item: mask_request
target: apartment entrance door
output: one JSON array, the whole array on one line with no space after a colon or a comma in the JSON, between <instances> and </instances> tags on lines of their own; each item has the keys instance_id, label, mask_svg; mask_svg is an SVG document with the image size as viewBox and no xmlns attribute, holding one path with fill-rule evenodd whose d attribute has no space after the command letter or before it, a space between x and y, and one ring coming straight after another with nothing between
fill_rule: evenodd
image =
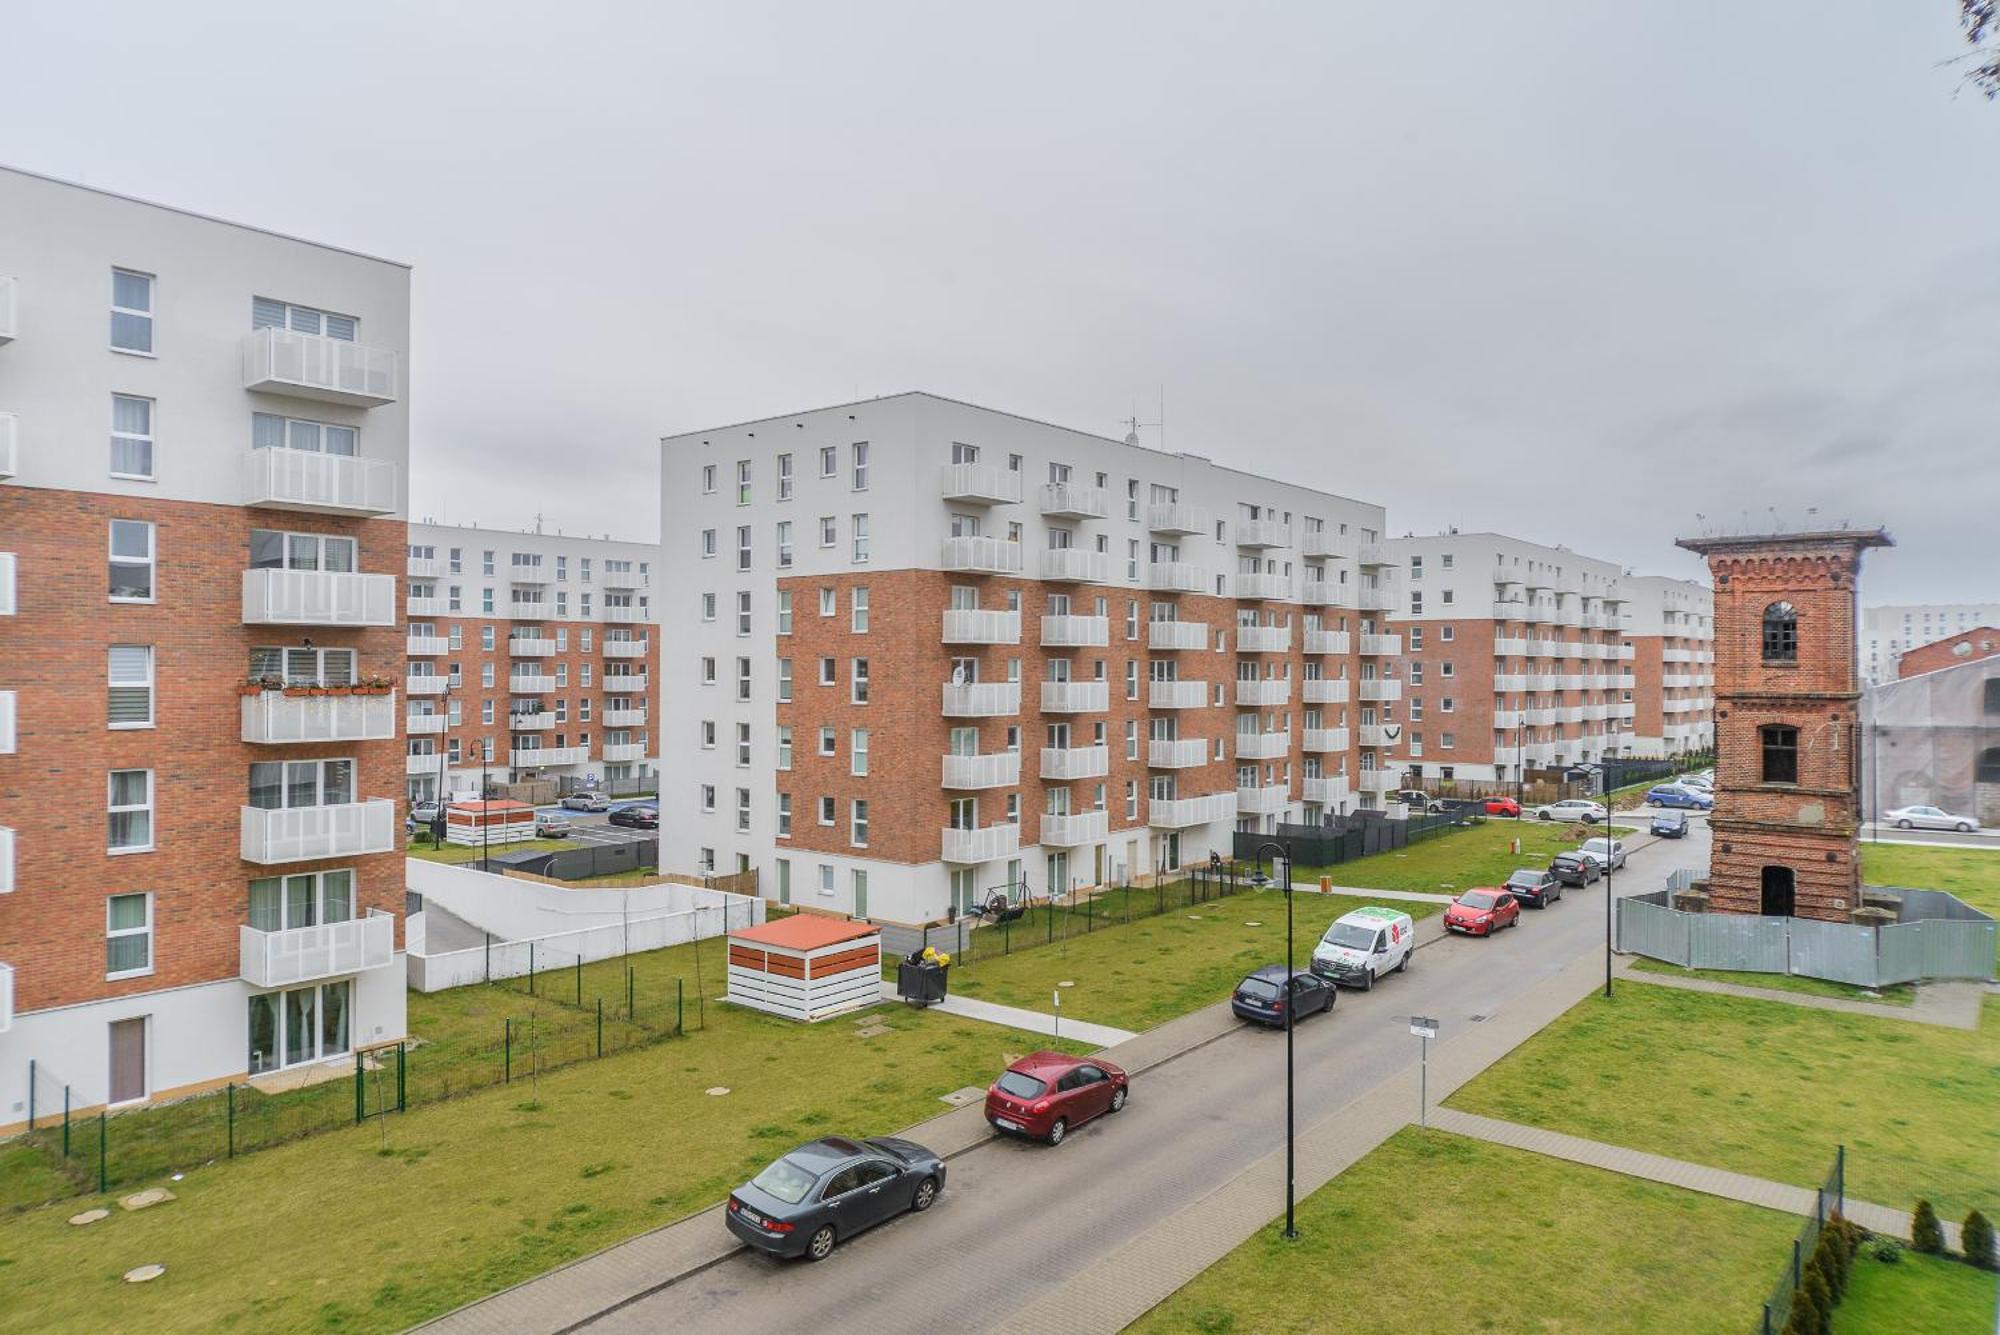
<instances>
[{"instance_id":1,"label":"apartment entrance door","mask_svg":"<svg viewBox=\"0 0 2000 1335\"><path fill-rule=\"evenodd\" d=\"M109 1026L109 1058L110 1064L109 1103L118 1104L144 1099L148 1093L146 1069L146 1017L139 1017L113 1022Z\"/></svg>"}]
</instances>

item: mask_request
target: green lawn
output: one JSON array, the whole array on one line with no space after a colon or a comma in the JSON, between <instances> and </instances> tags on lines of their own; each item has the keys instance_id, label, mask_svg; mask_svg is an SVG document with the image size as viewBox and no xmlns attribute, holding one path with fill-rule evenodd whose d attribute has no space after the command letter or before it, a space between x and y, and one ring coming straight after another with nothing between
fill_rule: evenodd
<instances>
[{"instance_id":1,"label":"green lawn","mask_svg":"<svg viewBox=\"0 0 2000 1335\"><path fill-rule=\"evenodd\" d=\"M1834 1335L1990 1335L1994 1328L1997 1276L1962 1263L1905 1251L1893 1265L1875 1260L1866 1244L1852 1266L1849 1288L1835 1311Z\"/></svg>"},{"instance_id":2,"label":"green lawn","mask_svg":"<svg viewBox=\"0 0 2000 1335\"><path fill-rule=\"evenodd\" d=\"M1976 909L2000 920L2000 850L1931 848L1908 845L1884 845L1863 841L1860 847L1864 881L1869 884L1941 890L1953 894ZM1996 942L1996 954L2000 954L2000 942Z\"/></svg>"},{"instance_id":3,"label":"green lawn","mask_svg":"<svg viewBox=\"0 0 2000 1335\"><path fill-rule=\"evenodd\" d=\"M832 1132L881 1135L945 1110L940 1094L989 1079L1009 1058L1046 1041L934 1013L888 1008L867 1013L892 1032L865 1039L847 1017L809 1026L712 1003L703 1032L543 1075L537 1090L526 1080L210 1166L191 1165L173 1203L75 1229L64 1218L96 1200L83 1198L0 1218L0 1328L42 1331L91 1330L395 1330L720 1199L732 1185L799 1140ZM151 1261L167 1266L166 1278L144 1286L123 1285L122 1271Z\"/></svg>"},{"instance_id":4,"label":"green lawn","mask_svg":"<svg viewBox=\"0 0 2000 1335\"><path fill-rule=\"evenodd\" d=\"M1555 853L1576 848L1582 842L1562 823L1530 819L1518 821L1496 819L1431 838L1400 850L1324 867L1301 866L1295 870L1295 880L1316 883L1323 873L1333 885L1432 893L1453 894L1473 886L1501 884L1516 868L1545 868ZM1616 833L1625 837L1635 832L1632 827L1619 826ZM1521 853L1512 853L1510 845L1518 837L1521 842ZM1600 837L1602 827L1593 827L1588 837Z\"/></svg>"},{"instance_id":5,"label":"green lawn","mask_svg":"<svg viewBox=\"0 0 2000 1335\"><path fill-rule=\"evenodd\" d=\"M1645 957L1633 957L1632 968L1641 972L1661 974L1781 991L1877 1004L1907 1006L1914 1000L1914 987L1908 984L1891 985L1880 989L1878 995L1871 995L1867 989L1834 981L1788 974L1683 968L1674 964Z\"/></svg>"},{"instance_id":6,"label":"green lawn","mask_svg":"<svg viewBox=\"0 0 2000 1335\"><path fill-rule=\"evenodd\" d=\"M1740 998L1629 984L1608 1001L1595 993L1446 1100L1451 1106L1808 1187L1818 1185L1839 1143L1847 1144L1847 1192L1857 1198L1902 1208L1924 1194L1950 1219L1976 1204L1991 1215L2000 1204L2000 1118L2000 997L1985 1000L1981 1029L1970 1032Z\"/></svg>"},{"instance_id":7,"label":"green lawn","mask_svg":"<svg viewBox=\"0 0 2000 1335\"><path fill-rule=\"evenodd\" d=\"M1141 1335L1194 1331L1205 1335L1369 1331L1424 1335L1443 1331L1632 1332L1748 1332L1800 1222L1775 1212L1450 1135L1407 1128L1299 1204L1299 1240L1286 1242L1277 1219L1128 1329Z\"/></svg>"}]
</instances>

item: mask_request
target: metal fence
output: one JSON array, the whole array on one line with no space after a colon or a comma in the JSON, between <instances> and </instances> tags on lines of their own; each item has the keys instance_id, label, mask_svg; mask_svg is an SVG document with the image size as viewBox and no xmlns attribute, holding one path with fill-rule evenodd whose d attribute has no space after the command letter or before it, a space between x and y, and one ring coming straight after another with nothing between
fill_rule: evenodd
<instances>
[{"instance_id":1,"label":"metal fence","mask_svg":"<svg viewBox=\"0 0 2000 1335\"><path fill-rule=\"evenodd\" d=\"M755 925L758 904L748 898L678 912L652 915L527 939L496 940L489 936L481 944L453 950L430 952L413 946L406 954L409 987L416 992L431 993L482 983L498 983L558 972L725 935ZM583 1001L579 986L577 1004Z\"/></svg>"},{"instance_id":2,"label":"metal fence","mask_svg":"<svg viewBox=\"0 0 2000 1335\"><path fill-rule=\"evenodd\" d=\"M1755 1330L1761 1335L1778 1335L1788 1321L1794 1299L1803 1282L1803 1266L1811 1258L1828 1219L1844 1210L1844 1146L1840 1146L1825 1178L1817 1189L1812 1213L1806 1216L1799 1233L1794 1239L1790 1258L1764 1304Z\"/></svg>"},{"instance_id":3,"label":"metal fence","mask_svg":"<svg viewBox=\"0 0 2000 1335\"><path fill-rule=\"evenodd\" d=\"M1687 912L1671 908L1671 894L1686 890L1700 873L1678 872L1669 878L1669 890L1620 898L1616 914L1617 949L1692 968L1802 975L1874 988L1926 979L1953 978L1988 979L1994 973L1996 926L1994 920L1942 891L1903 890L1898 922L1878 927L1791 917Z\"/></svg>"},{"instance_id":4,"label":"metal fence","mask_svg":"<svg viewBox=\"0 0 2000 1335\"><path fill-rule=\"evenodd\" d=\"M632 777L611 779L599 778L594 783L577 776L559 776L555 779L560 797L583 791L598 792L613 797L651 796L659 791L658 774L648 773Z\"/></svg>"},{"instance_id":5,"label":"metal fence","mask_svg":"<svg viewBox=\"0 0 2000 1335\"><path fill-rule=\"evenodd\" d=\"M494 857L491 862L504 873L511 870L563 881L576 881L615 875L640 869L658 869L658 838L649 838L610 843L595 843L576 848L554 851L511 852Z\"/></svg>"},{"instance_id":6,"label":"metal fence","mask_svg":"<svg viewBox=\"0 0 2000 1335\"><path fill-rule=\"evenodd\" d=\"M964 914L949 923L922 928L882 924L882 943L885 959L910 954L929 946L953 956L953 966L975 967L978 961L1065 942L1071 938L1181 910L1252 888L1249 878L1257 870L1252 864L1224 861L1220 869L1197 867L1180 879L1160 881L1152 886L1121 886L1057 895L1050 901L1019 904L1018 911L990 921Z\"/></svg>"},{"instance_id":7,"label":"metal fence","mask_svg":"<svg viewBox=\"0 0 2000 1335\"><path fill-rule=\"evenodd\" d=\"M1264 844L1275 842L1287 848L1295 868L1333 866L1367 856L1399 850L1480 819L1471 806L1457 810L1392 819L1380 813L1366 812L1335 818L1325 824L1283 824L1273 833L1236 831L1233 835L1232 853L1238 861L1254 862Z\"/></svg>"}]
</instances>

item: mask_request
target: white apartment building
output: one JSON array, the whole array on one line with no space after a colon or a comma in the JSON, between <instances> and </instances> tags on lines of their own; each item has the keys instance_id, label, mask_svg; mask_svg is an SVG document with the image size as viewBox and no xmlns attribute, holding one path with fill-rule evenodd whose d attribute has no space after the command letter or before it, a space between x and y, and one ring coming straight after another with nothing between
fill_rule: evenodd
<instances>
[{"instance_id":1,"label":"white apartment building","mask_svg":"<svg viewBox=\"0 0 2000 1335\"><path fill-rule=\"evenodd\" d=\"M1626 597L1623 634L1632 656L1634 718L1628 753L1640 756L1668 756L1710 749L1714 741L1714 682L1715 642L1713 592L1708 582L1660 576L1628 574L1619 582Z\"/></svg>"},{"instance_id":2,"label":"white apartment building","mask_svg":"<svg viewBox=\"0 0 2000 1335\"><path fill-rule=\"evenodd\" d=\"M1863 680L1874 686L1898 679L1898 660L1904 652L1982 626L2000 626L2000 603L1887 605L1864 608L1861 614L1859 654Z\"/></svg>"},{"instance_id":3,"label":"white apartment building","mask_svg":"<svg viewBox=\"0 0 2000 1335\"><path fill-rule=\"evenodd\" d=\"M677 760L661 794L662 839L722 869L757 868L768 898L907 923L938 919L1008 885L1040 894L1178 867L1230 846L1232 833L1379 805L1394 783L1380 724L1396 710L1393 571L1380 548L1383 508L1169 453L916 392L671 436L662 441L663 614L688 629L661 653L661 748Z\"/></svg>"}]
</instances>

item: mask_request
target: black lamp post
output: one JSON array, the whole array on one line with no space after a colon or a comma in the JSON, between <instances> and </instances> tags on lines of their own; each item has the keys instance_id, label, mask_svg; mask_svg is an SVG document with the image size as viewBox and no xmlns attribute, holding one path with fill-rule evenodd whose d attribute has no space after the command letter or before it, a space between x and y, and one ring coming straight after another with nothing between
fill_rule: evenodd
<instances>
[{"instance_id":1,"label":"black lamp post","mask_svg":"<svg viewBox=\"0 0 2000 1335\"><path fill-rule=\"evenodd\" d=\"M1262 869L1265 850L1275 850L1274 865L1282 864L1283 874L1281 885L1286 908L1285 1032L1286 1036L1286 1222L1283 1237L1296 1240L1298 1234L1295 1222L1295 1089L1293 1032L1297 997L1293 982L1293 893L1291 856L1287 845L1274 841L1264 841L1256 850L1257 869L1251 883L1261 889L1271 884Z\"/></svg>"},{"instance_id":2,"label":"black lamp post","mask_svg":"<svg viewBox=\"0 0 2000 1335\"><path fill-rule=\"evenodd\" d=\"M1608 1000L1612 995L1612 918L1614 899L1612 886L1613 862L1611 850L1615 842L1612 819L1611 772L1607 764L1600 764L1601 787L1605 812L1605 863L1604 882L1606 898L1605 933L1605 996Z\"/></svg>"},{"instance_id":3,"label":"black lamp post","mask_svg":"<svg viewBox=\"0 0 2000 1335\"><path fill-rule=\"evenodd\" d=\"M451 690L448 679L440 700L442 727L437 745L439 762L437 788L434 794L436 814L431 824L431 841L434 848L440 848L443 841L443 832L446 827L447 756L450 733L449 708L451 701Z\"/></svg>"}]
</instances>

